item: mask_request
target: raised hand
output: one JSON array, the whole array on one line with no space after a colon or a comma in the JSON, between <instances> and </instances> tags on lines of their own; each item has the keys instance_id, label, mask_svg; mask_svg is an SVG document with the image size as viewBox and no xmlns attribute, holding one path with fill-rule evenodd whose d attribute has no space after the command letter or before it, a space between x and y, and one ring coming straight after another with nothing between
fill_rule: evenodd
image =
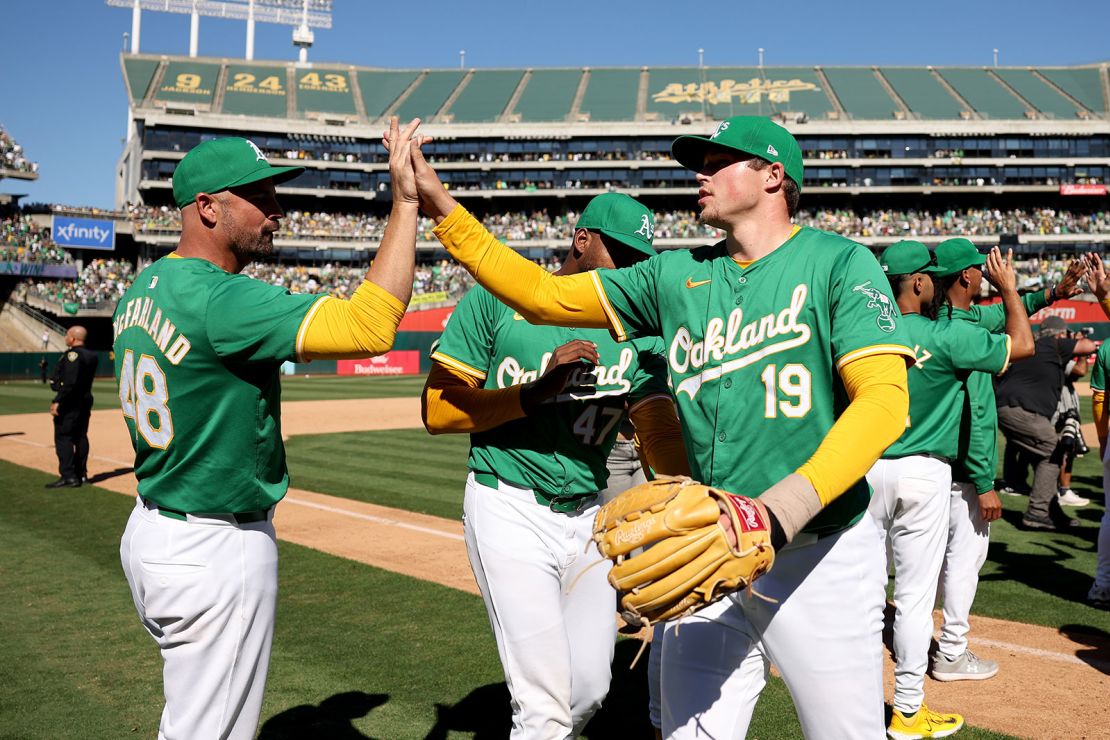
<instances>
[{"instance_id":1,"label":"raised hand","mask_svg":"<svg viewBox=\"0 0 1110 740\"><path fill-rule=\"evenodd\" d=\"M444 187L436 172L426 160L422 151L422 146L430 142L431 137L417 137L410 148L413 168L416 178L416 184L420 197L421 209L438 223L453 211L457 202Z\"/></svg>"},{"instance_id":2,"label":"raised hand","mask_svg":"<svg viewBox=\"0 0 1110 740\"><path fill-rule=\"evenodd\" d=\"M1106 269L1101 256L1092 252L1085 254L1085 258L1087 265L1087 281L1088 285L1100 302L1106 299L1110 293L1110 281L1108 281Z\"/></svg>"},{"instance_id":3,"label":"raised hand","mask_svg":"<svg viewBox=\"0 0 1110 740\"><path fill-rule=\"evenodd\" d=\"M989 252L986 259L986 278L1000 293L1009 292L1016 292L1016 276L1013 264L1013 251L1009 249L1004 259L999 248L995 246Z\"/></svg>"},{"instance_id":4,"label":"raised hand","mask_svg":"<svg viewBox=\"0 0 1110 740\"><path fill-rule=\"evenodd\" d=\"M413 119L404 130L400 130L398 117L394 116L390 118L390 129L383 134L383 144L389 153L389 168L394 202L416 205L420 202L409 150L416 130L420 124L420 118Z\"/></svg>"},{"instance_id":5,"label":"raised hand","mask_svg":"<svg viewBox=\"0 0 1110 740\"><path fill-rule=\"evenodd\" d=\"M1071 261L1062 279L1055 287L1055 294L1057 299L1065 299L1073 297L1082 293L1083 289L1080 285L1080 281L1084 279L1087 275L1089 263L1083 256Z\"/></svg>"}]
</instances>

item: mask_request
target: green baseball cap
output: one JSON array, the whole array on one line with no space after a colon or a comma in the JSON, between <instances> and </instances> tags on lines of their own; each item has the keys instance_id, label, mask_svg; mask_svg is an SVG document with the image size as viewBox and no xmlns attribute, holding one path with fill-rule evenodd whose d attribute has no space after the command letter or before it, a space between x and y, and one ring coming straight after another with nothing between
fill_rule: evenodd
<instances>
[{"instance_id":1,"label":"green baseball cap","mask_svg":"<svg viewBox=\"0 0 1110 740\"><path fill-rule=\"evenodd\" d=\"M214 193L266 179L273 179L275 184L292 179L304 171L304 167L292 166L274 167L269 164L261 150L252 142L244 138L230 137L204 142L188 152L175 169L172 179L174 200L179 208L184 208L194 201L198 193Z\"/></svg>"},{"instance_id":2,"label":"green baseball cap","mask_svg":"<svg viewBox=\"0 0 1110 740\"><path fill-rule=\"evenodd\" d=\"M671 149L672 157L685 167L696 172L702 169L706 151L713 146L731 149L762 158L768 161L782 163L787 177L794 181L800 193L803 180L803 160L801 150L796 140L786 129L767 118L756 116L735 116L722 121L711 136L704 137L689 135L681 136L674 140Z\"/></svg>"},{"instance_id":3,"label":"green baseball cap","mask_svg":"<svg viewBox=\"0 0 1110 740\"><path fill-rule=\"evenodd\" d=\"M973 266L980 266L986 263L986 257L978 251L972 242L965 238L952 238L940 243L936 249L937 270L935 274L940 277L951 275Z\"/></svg>"},{"instance_id":4,"label":"green baseball cap","mask_svg":"<svg viewBox=\"0 0 1110 740\"><path fill-rule=\"evenodd\" d=\"M883 271L889 275L905 275L917 273L924 273L931 274L936 273L938 269L927 247L920 242L911 240L904 240L890 246L881 253L879 261Z\"/></svg>"},{"instance_id":5,"label":"green baseball cap","mask_svg":"<svg viewBox=\"0 0 1110 740\"><path fill-rule=\"evenodd\" d=\"M657 253L652 245L654 234L654 217L651 210L627 194L611 192L596 196L588 203L575 225L575 229L583 228L597 231L649 256L653 256Z\"/></svg>"}]
</instances>

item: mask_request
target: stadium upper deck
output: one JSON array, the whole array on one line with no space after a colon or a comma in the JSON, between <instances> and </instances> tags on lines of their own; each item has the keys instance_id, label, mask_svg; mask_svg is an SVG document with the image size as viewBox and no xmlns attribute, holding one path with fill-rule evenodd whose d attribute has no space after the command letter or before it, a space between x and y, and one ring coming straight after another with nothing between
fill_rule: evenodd
<instances>
[{"instance_id":1,"label":"stadium upper deck","mask_svg":"<svg viewBox=\"0 0 1110 740\"><path fill-rule=\"evenodd\" d=\"M341 125L378 123L394 113L404 119L420 116L430 123L481 127L476 133L491 134L490 124L534 124L547 129L556 124L627 124L722 118L739 114L785 115L789 122L803 117L810 123L858 123L982 121L998 121L1065 122L1110 120L1108 64L1064 68L988 67L691 67L570 69L390 70L319 64L304 67L295 64L127 55L121 60L133 109L296 121L315 121ZM938 126L914 126L913 130L940 130Z\"/></svg>"},{"instance_id":2,"label":"stadium upper deck","mask_svg":"<svg viewBox=\"0 0 1110 740\"><path fill-rule=\"evenodd\" d=\"M314 211L381 213L388 198L388 165L379 137L389 115L423 118L422 131L436 138L425 150L450 188L472 209L485 212L576 209L596 193L619 187L661 211L688 208L693 176L669 158L669 143L679 133L710 131L713 120L744 113L773 117L796 135L806 158L806 207L859 209L1042 208L1105 210L1110 171L1110 63L1070 67L673 67L545 69L376 69L337 65L123 54L121 61L132 124L118 171L117 203L169 204L171 174L184 152L209 137L247 135L276 162L303 164L307 173L280 189L286 207Z\"/></svg>"}]
</instances>

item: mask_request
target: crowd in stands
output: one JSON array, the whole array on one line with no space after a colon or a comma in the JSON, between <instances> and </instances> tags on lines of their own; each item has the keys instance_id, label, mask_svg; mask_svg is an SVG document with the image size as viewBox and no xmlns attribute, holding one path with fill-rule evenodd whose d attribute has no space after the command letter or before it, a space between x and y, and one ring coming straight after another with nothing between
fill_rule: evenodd
<instances>
[{"instance_id":1,"label":"crowd in stands","mask_svg":"<svg viewBox=\"0 0 1110 740\"><path fill-rule=\"evenodd\" d=\"M1055 235L1110 233L1110 210L1087 213L1046 209L1025 210L972 209L939 211L910 211L881 210L862 212L834 209L799 212L794 220L798 223L852 237L995 236L1002 234ZM377 241L384 232L385 218L369 214L294 211L286 212L278 237L318 237ZM497 238L512 241L539 239L568 239L578 215L573 211L551 215L546 210L490 215L483 221ZM719 231L698 222L695 212L679 210L656 212L656 238L715 238ZM180 229L180 213L170 207L131 206L130 215L137 232L172 232ZM419 227L421 239L432 241L432 221L423 217Z\"/></svg>"},{"instance_id":2,"label":"crowd in stands","mask_svg":"<svg viewBox=\"0 0 1110 740\"><path fill-rule=\"evenodd\" d=\"M17 213L0 221L0 261L9 262L27 262L65 264L72 263L72 257L68 252L54 244L49 237L48 230L35 226L29 218L22 214Z\"/></svg>"},{"instance_id":3,"label":"crowd in stands","mask_svg":"<svg viewBox=\"0 0 1110 740\"><path fill-rule=\"evenodd\" d=\"M32 162L25 157L22 146L16 142L0 124L0 168L22 172L38 173L38 163Z\"/></svg>"},{"instance_id":4,"label":"crowd in stands","mask_svg":"<svg viewBox=\"0 0 1110 740\"><path fill-rule=\"evenodd\" d=\"M82 309L93 309L112 308L130 286L134 277L134 269L129 261L110 259L95 259L88 262L80 272L76 281L44 281L30 280L25 282L22 295L28 295L60 305L75 304Z\"/></svg>"}]
</instances>

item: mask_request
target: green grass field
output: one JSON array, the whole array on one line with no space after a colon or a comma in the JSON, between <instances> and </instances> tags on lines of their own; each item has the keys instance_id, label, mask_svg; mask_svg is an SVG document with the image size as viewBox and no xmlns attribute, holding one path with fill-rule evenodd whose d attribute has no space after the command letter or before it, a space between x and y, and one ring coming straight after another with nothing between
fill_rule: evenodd
<instances>
[{"instance_id":1,"label":"green grass field","mask_svg":"<svg viewBox=\"0 0 1110 740\"><path fill-rule=\"evenodd\" d=\"M285 543L280 544L280 595L272 661L259 738L495 738L507 735L509 700L480 598ZM161 705L160 657L153 642L139 624L119 562L119 540L133 502L129 498L95 487L46 493L41 487L51 476L0 461L7 496L0 518L0 619L5 625L0 657L7 678L0 683L0 738L87 738L152 737L156 733ZM628 670L639 643L623 640L617 647L611 695L585 732L587 738L647 738L645 658ZM749 737L765 739L801 738L801 731L783 682L773 678L759 701ZM970 728L959 736L979 740L1006 736Z\"/></svg>"},{"instance_id":2,"label":"green grass field","mask_svg":"<svg viewBox=\"0 0 1110 740\"><path fill-rule=\"evenodd\" d=\"M282 376L282 398L287 401L324 400L361 398L414 397L420 395L426 376L410 376L369 378L365 377L320 376L316 377ZM42 412L47 412L54 393L48 385L31 381L20 380L16 381L0 381L0 415ZM96 379L93 387L94 409L118 408L119 404L115 382L109 378Z\"/></svg>"}]
</instances>

